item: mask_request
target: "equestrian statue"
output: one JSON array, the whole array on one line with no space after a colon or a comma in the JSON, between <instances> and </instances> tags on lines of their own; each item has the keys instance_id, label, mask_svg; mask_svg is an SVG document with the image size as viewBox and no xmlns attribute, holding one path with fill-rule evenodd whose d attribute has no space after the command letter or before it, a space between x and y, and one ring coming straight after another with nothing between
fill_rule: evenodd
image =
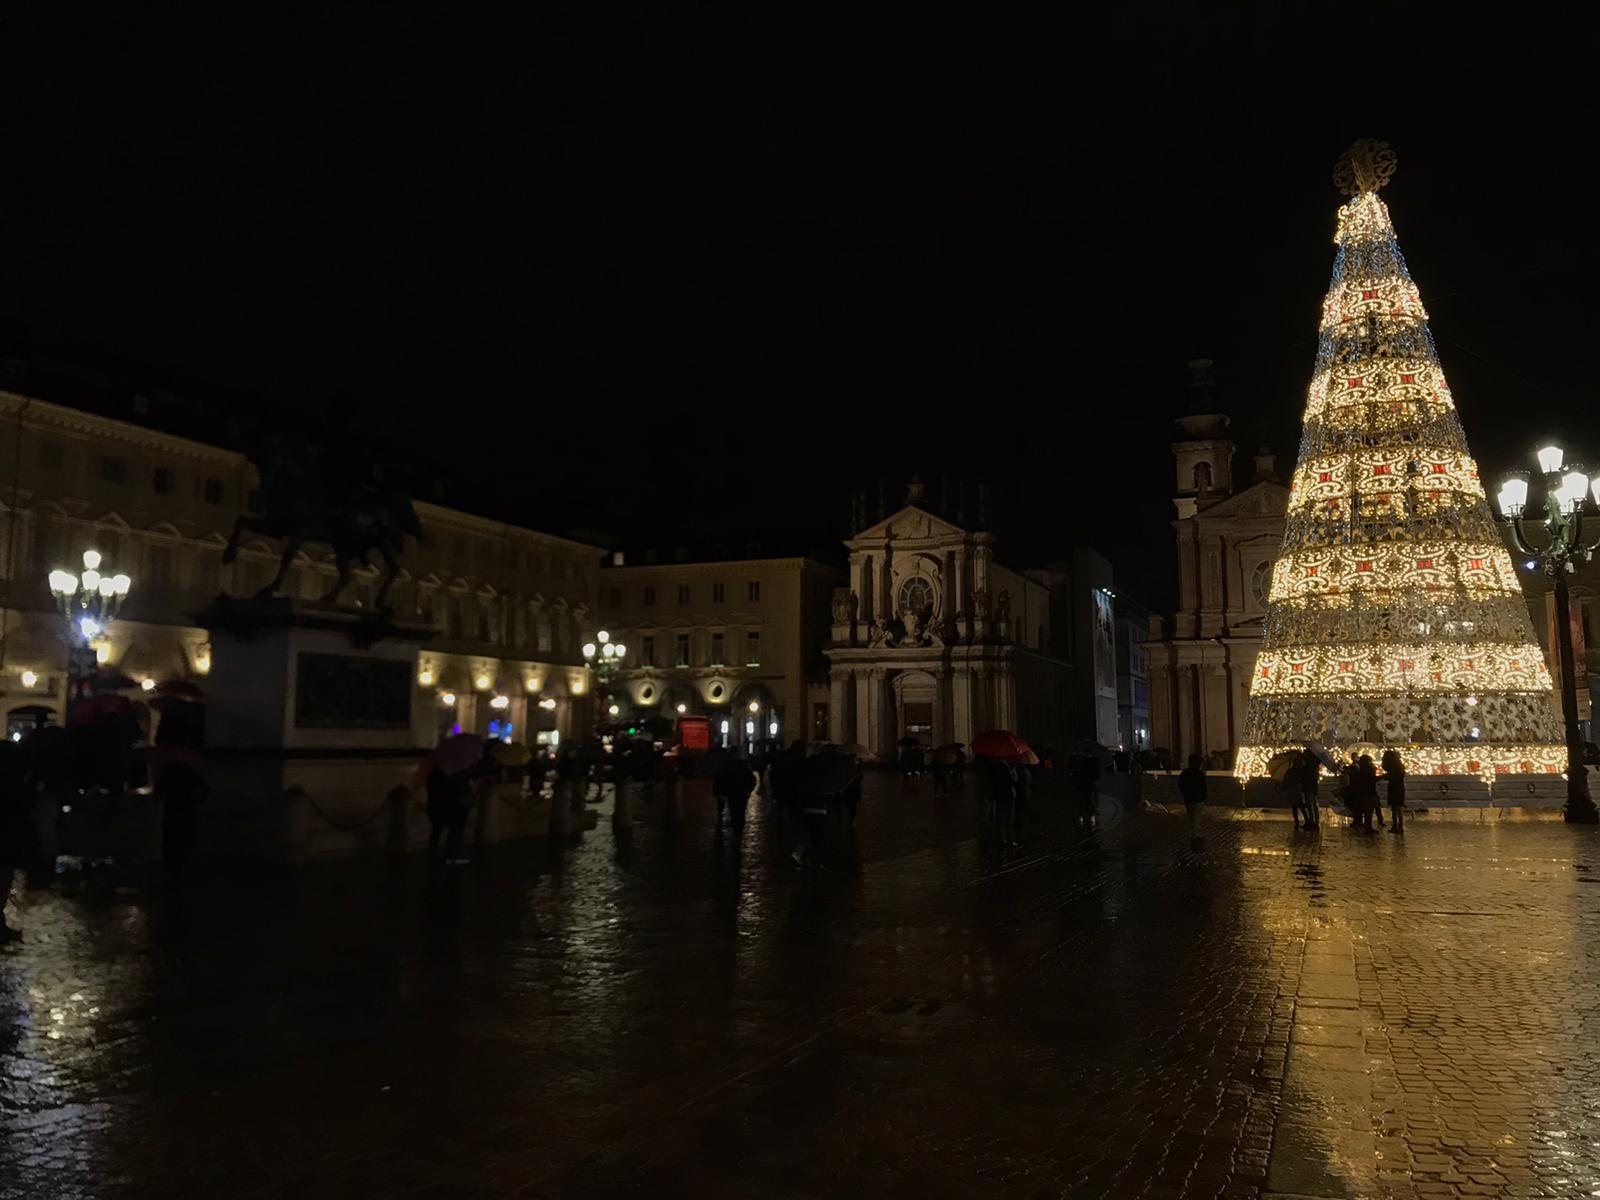
<instances>
[{"instance_id":1,"label":"equestrian statue","mask_svg":"<svg viewBox=\"0 0 1600 1200\"><path fill-rule=\"evenodd\" d=\"M256 594L259 599L278 595L296 555L306 542L326 544L333 552L338 576L322 600L335 603L348 585L351 569L366 564L374 551L382 558L386 571L374 601L378 611L389 612L388 594L398 573L407 535L420 541L422 530L411 499L404 490L383 482L383 471L375 461L357 462L347 455L334 455L321 446L296 444L292 449L284 437L271 437L251 456L260 478L260 510L239 515L222 558L225 564L235 560L244 533L285 540L276 576Z\"/></svg>"}]
</instances>

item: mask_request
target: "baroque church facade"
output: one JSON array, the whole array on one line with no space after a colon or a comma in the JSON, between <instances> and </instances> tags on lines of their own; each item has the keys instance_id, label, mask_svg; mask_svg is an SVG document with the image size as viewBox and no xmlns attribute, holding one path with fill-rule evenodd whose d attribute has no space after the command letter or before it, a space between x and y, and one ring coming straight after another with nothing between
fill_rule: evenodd
<instances>
[{"instance_id":1,"label":"baroque church facade","mask_svg":"<svg viewBox=\"0 0 1600 1200\"><path fill-rule=\"evenodd\" d=\"M995 534L967 529L934 511L920 484L913 480L905 506L849 539L849 585L835 592L829 645L830 741L856 745L873 758L891 761L907 738L928 746L970 742L988 729L1014 730L1035 745L1068 748L1083 736L1116 745L1117 699L1110 566L1092 551L1078 550L1071 564L1019 572L995 559Z\"/></svg>"}]
</instances>

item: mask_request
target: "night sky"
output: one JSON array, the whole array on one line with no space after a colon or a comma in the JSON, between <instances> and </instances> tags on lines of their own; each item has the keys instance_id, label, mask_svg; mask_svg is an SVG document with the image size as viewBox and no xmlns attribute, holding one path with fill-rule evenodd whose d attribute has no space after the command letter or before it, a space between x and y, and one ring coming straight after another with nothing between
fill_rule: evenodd
<instances>
[{"instance_id":1,"label":"night sky","mask_svg":"<svg viewBox=\"0 0 1600 1200\"><path fill-rule=\"evenodd\" d=\"M1332 252L1334 158L1356 135L1388 139L1401 163L1386 194L1475 451L1490 474L1551 430L1600 465L1593 373L1593 25L1464 25L1460 7L1409 28L1389 23L1387 6L1228 5L1229 16L1136 5L1102 25L1022 21L1013 10L954 23L913 8L782 6L620 8L578 3L483 19L456 5L416 17L357 7L15 12L7 18L0 195L0 340L9 346L151 370L282 418L363 428L437 471L453 497L540 528L610 528L630 542L828 543L845 533L851 488L952 472L992 480L1003 555L1026 565L1096 544L1134 588L1164 606L1171 575L1169 421L1183 406L1186 358L1211 355L1244 460L1266 440L1291 464Z\"/></svg>"}]
</instances>

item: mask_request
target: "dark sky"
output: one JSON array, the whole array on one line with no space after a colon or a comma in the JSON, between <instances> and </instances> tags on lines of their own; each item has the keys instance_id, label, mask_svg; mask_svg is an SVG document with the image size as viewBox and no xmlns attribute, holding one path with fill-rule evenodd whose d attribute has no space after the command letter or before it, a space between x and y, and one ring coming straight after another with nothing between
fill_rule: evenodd
<instances>
[{"instance_id":1,"label":"dark sky","mask_svg":"<svg viewBox=\"0 0 1600 1200\"><path fill-rule=\"evenodd\" d=\"M483 18L458 5L425 9L123 6L97 14L16 11L6 19L0 202L0 329L9 343L130 363L231 391L274 413L367 427L505 516L548 528L609 527L637 540L829 540L844 532L851 486L953 471L992 480L1011 558L1042 562L1085 540L1112 556L1122 577L1163 604L1170 571L1170 420L1183 404L1184 360L1210 354L1245 456L1265 439L1291 459L1333 247L1332 161L1353 136L1384 137L1401 159L1388 199L1475 450L1490 472L1552 429L1600 460L1593 380L1593 25L1556 18L1470 27L1460 7L1408 26L1397 6L1232 4L1216 12L1129 4L1092 26L1070 5L1055 24L1027 19L1014 7L952 21L907 6L616 7L578 2Z\"/></svg>"}]
</instances>

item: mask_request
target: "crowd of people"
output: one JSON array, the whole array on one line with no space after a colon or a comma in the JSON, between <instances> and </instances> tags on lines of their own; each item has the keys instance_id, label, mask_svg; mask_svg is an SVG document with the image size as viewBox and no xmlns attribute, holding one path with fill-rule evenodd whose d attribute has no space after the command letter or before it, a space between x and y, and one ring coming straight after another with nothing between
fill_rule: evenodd
<instances>
[{"instance_id":1,"label":"crowd of people","mask_svg":"<svg viewBox=\"0 0 1600 1200\"><path fill-rule=\"evenodd\" d=\"M1333 790L1353 827L1369 833L1385 826L1378 786L1383 783L1383 798L1390 812L1389 832L1404 834L1406 767L1400 754L1392 747L1381 754L1381 775L1370 754L1351 755L1348 764L1337 770ZM1288 800L1295 829L1318 830L1321 825L1322 808L1319 799L1324 766L1331 766L1326 754L1309 748L1292 754L1279 773L1279 788ZM1200 812L1207 798L1207 780L1205 762L1199 754L1191 754L1186 768L1180 773L1177 785L1188 815L1191 845L1200 846Z\"/></svg>"}]
</instances>

